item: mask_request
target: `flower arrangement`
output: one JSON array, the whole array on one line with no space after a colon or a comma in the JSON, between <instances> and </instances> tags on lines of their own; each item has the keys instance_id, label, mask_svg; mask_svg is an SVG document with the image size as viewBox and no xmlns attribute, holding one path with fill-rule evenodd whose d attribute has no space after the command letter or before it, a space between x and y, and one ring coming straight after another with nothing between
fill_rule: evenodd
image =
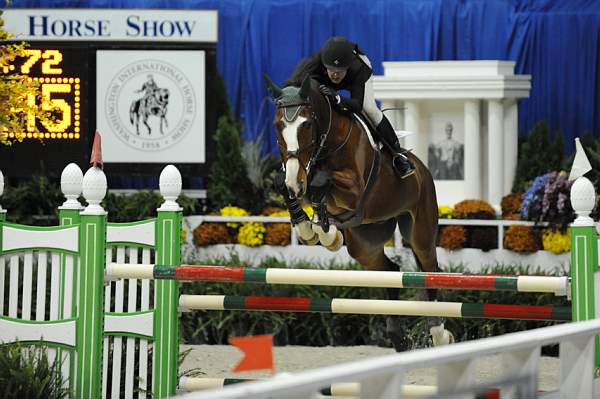
<instances>
[{"instance_id":1,"label":"flower arrangement","mask_svg":"<svg viewBox=\"0 0 600 399\"><path fill-rule=\"evenodd\" d=\"M222 208L221 208L219 212L221 216L250 216L249 212L242 208L237 207L233 206L227 206ZM236 229L241 225L238 223L229 222L231 223L227 223L227 227L234 228L232 229Z\"/></svg>"},{"instance_id":2,"label":"flower arrangement","mask_svg":"<svg viewBox=\"0 0 600 399\"><path fill-rule=\"evenodd\" d=\"M265 227L266 230L264 243L268 245L274 245L285 246L291 244L291 225L287 223L267 223ZM263 211L263 214L274 217L279 216L290 216L289 211L278 208L268 208Z\"/></svg>"},{"instance_id":3,"label":"flower arrangement","mask_svg":"<svg viewBox=\"0 0 600 399\"><path fill-rule=\"evenodd\" d=\"M542 232L542 237L543 249L553 253L558 254L570 251L570 232L568 228L564 234L560 230L552 229L544 229Z\"/></svg>"},{"instance_id":4,"label":"flower arrangement","mask_svg":"<svg viewBox=\"0 0 600 399\"><path fill-rule=\"evenodd\" d=\"M438 217L441 218L452 218L453 210L453 208L449 206L445 205L439 205L438 208Z\"/></svg>"},{"instance_id":5,"label":"flower arrangement","mask_svg":"<svg viewBox=\"0 0 600 399\"><path fill-rule=\"evenodd\" d=\"M521 205L523 201L523 192L517 192L504 196L501 201L502 218L508 220L520 220L520 211Z\"/></svg>"},{"instance_id":6,"label":"flower arrangement","mask_svg":"<svg viewBox=\"0 0 600 399\"><path fill-rule=\"evenodd\" d=\"M231 235L229 231L225 225L221 223L202 223L194 229L193 233L194 237L194 244L198 246L204 246L209 245L235 242L235 237Z\"/></svg>"},{"instance_id":7,"label":"flower arrangement","mask_svg":"<svg viewBox=\"0 0 600 399\"><path fill-rule=\"evenodd\" d=\"M448 250L455 250L463 248L467 240L467 234L466 229L462 226L452 225L450 226L446 226L441 229L440 236L439 245L444 248Z\"/></svg>"},{"instance_id":8,"label":"flower arrangement","mask_svg":"<svg viewBox=\"0 0 600 399\"><path fill-rule=\"evenodd\" d=\"M565 226L573 220L575 216L570 203L570 189L572 182L568 181L566 172L551 172L537 177L532 185L525 194L521 208L521 214L524 219L539 222L548 222L553 225L558 226Z\"/></svg>"},{"instance_id":9,"label":"flower arrangement","mask_svg":"<svg viewBox=\"0 0 600 399\"><path fill-rule=\"evenodd\" d=\"M530 187L526 191L523 197L522 203L520 209L521 218L524 220L530 220L530 209L537 200L539 193L545 185L549 177L549 174L545 174L536 177Z\"/></svg>"},{"instance_id":10,"label":"flower arrangement","mask_svg":"<svg viewBox=\"0 0 600 399\"><path fill-rule=\"evenodd\" d=\"M252 246L258 246L263 244L264 236L266 231L264 223L258 222L248 222L243 224L238 233L238 242L243 245Z\"/></svg>"},{"instance_id":11,"label":"flower arrangement","mask_svg":"<svg viewBox=\"0 0 600 399\"><path fill-rule=\"evenodd\" d=\"M496 214L492 206L488 203L484 201L480 200L465 200L456 204L453 211L452 216L453 218L462 219L496 219Z\"/></svg>"},{"instance_id":12,"label":"flower arrangement","mask_svg":"<svg viewBox=\"0 0 600 399\"><path fill-rule=\"evenodd\" d=\"M540 247L534 231L530 226L512 225L506 230L504 238L504 248L517 252L534 252L540 249Z\"/></svg>"}]
</instances>

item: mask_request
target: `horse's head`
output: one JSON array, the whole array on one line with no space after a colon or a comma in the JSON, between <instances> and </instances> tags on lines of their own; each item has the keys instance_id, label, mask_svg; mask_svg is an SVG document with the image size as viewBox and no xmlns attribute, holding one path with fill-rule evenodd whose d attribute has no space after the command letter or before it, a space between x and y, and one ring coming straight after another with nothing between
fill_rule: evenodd
<instances>
[{"instance_id":1,"label":"horse's head","mask_svg":"<svg viewBox=\"0 0 600 399\"><path fill-rule=\"evenodd\" d=\"M169 99L169 90L165 88L160 88L155 91L155 96L158 102L162 104L164 104L168 103Z\"/></svg>"},{"instance_id":2,"label":"horse's head","mask_svg":"<svg viewBox=\"0 0 600 399\"><path fill-rule=\"evenodd\" d=\"M290 194L298 198L303 196L306 192L308 177L315 153L319 145L319 135L317 123L317 113L316 108L325 101L318 91L316 83L308 77L304 79L300 87L290 86L279 89L265 74L265 78L269 92L274 99L277 108L273 123L276 130L277 139L285 172L285 182Z\"/></svg>"}]
</instances>

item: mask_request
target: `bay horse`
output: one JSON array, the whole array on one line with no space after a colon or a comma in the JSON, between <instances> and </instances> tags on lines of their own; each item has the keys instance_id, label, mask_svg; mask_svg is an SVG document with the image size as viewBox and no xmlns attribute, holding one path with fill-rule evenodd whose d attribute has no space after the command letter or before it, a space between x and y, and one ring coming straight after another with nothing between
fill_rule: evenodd
<instances>
[{"instance_id":1,"label":"bay horse","mask_svg":"<svg viewBox=\"0 0 600 399\"><path fill-rule=\"evenodd\" d=\"M408 242L420 271L439 272L436 252L436 240L438 228L438 210L434 182L428 169L413 153L408 154L417 171L406 179L400 179L394 172L389 151L383 151L367 132L368 128L365 122L355 115L336 108L327 97L321 94L317 80L306 77L299 86L278 87L265 75L267 87L276 105L274 122L283 170L276 182L290 212L292 223L302 241L308 244L320 243L334 252L341 247L345 238L349 255L368 270L399 271L399 266L384 254L384 244L392 238L397 224L404 240ZM400 328L397 317L387 317L386 331L396 350L407 350L408 343ZM443 326L443 318L428 318L434 344L451 342L454 338ZM310 201L316 214L311 221L302 209L302 204ZM389 299L398 299L400 289L395 288L386 290ZM436 290L427 290L428 300L436 300Z\"/></svg>"},{"instance_id":2,"label":"bay horse","mask_svg":"<svg viewBox=\"0 0 600 399\"><path fill-rule=\"evenodd\" d=\"M164 134L163 124L168 127L168 123L166 117L167 108L169 101L169 90L165 88L158 88L151 94L135 100L131 104L129 114L131 124L135 125L137 135L140 135L139 128L140 119L146 127L149 135L151 135L152 130L148 122L149 116L154 115L159 118L159 129L161 134Z\"/></svg>"}]
</instances>

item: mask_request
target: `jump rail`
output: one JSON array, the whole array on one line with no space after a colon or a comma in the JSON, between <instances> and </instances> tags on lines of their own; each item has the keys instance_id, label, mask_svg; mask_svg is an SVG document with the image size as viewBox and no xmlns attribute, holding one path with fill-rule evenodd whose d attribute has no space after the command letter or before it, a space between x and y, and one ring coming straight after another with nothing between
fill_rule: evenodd
<instances>
[{"instance_id":1,"label":"jump rail","mask_svg":"<svg viewBox=\"0 0 600 399\"><path fill-rule=\"evenodd\" d=\"M429 302L425 307L422 301L321 298L251 296L195 295L181 295L179 301L179 310L186 312L193 310L236 310L259 311L292 312L315 312L345 314L387 315L439 317L499 319L562 321L572 321L571 309L567 307L466 303L444 302Z\"/></svg>"},{"instance_id":2,"label":"jump rail","mask_svg":"<svg viewBox=\"0 0 600 399\"><path fill-rule=\"evenodd\" d=\"M383 271L291 269L275 268L268 269L216 266L188 265L118 264L114 263L107 265L106 278L112 280L123 278L158 279L184 281L198 281L306 285L396 288L451 289L463 290L506 291L552 293L558 296L566 296L569 292L569 278L548 276L475 275L456 273L395 272Z\"/></svg>"}]
</instances>

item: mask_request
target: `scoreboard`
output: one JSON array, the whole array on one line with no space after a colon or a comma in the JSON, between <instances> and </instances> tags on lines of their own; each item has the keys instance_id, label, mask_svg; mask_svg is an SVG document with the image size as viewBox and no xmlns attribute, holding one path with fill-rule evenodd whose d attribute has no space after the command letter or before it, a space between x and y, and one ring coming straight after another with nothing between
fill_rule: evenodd
<instances>
[{"instance_id":1,"label":"scoreboard","mask_svg":"<svg viewBox=\"0 0 600 399\"><path fill-rule=\"evenodd\" d=\"M2 16L7 31L28 44L24 56L16 59L10 64L0 66L0 74L19 74L39 83L40 92L45 101L35 104L39 100L32 96L27 101L51 112L51 121L38 121L31 115L26 115L23 132L7 132L10 138L23 138L22 142L9 146L0 146L0 168L7 177L26 178L38 174L57 179L68 162L75 162L85 171L88 167L94 133L98 129L102 137L104 166L108 178L119 179L118 188L149 188L157 182L159 173L167 163L175 164L182 172L184 189L191 188L207 176L214 153L212 133L216 127L216 79L217 12L211 10L7 9ZM155 89L147 89L150 81ZM114 179L108 187L116 187ZM122 181L129 181L129 187L123 185Z\"/></svg>"},{"instance_id":2,"label":"scoreboard","mask_svg":"<svg viewBox=\"0 0 600 399\"><path fill-rule=\"evenodd\" d=\"M48 100L39 105L46 111L53 111L54 120L43 123L37 120L31 114L26 116L27 123L23 132L7 132L10 139L20 136L24 140L36 139L53 140L81 140L81 133L87 129L82 118L82 110L87 110L88 89L87 85L88 79L87 73L88 69L82 62L85 58L85 51L74 49L36 46L27 48L24 57L17 58L12 64L2 66L2 74L8 74L17 73L28 77L32 80L39 82L41 96ZM37 100L31 95L27 101L33 105Z\"/></svg>"}]
</instances>

